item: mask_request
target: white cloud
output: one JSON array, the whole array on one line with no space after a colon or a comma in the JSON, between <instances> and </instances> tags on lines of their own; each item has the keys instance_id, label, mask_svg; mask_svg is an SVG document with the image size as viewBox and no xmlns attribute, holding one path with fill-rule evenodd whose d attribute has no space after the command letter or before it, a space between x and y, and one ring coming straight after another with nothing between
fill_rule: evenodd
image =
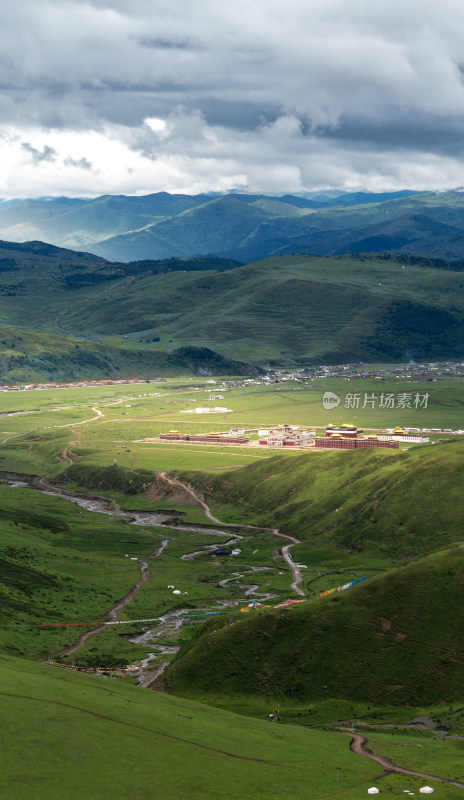
<instances>
[{"instance_id":1,"label":"white cloud","mask_svg":"<svg viewBox=\"0 0 464 800\"><path fill-rule=\"evenodd\" d=\"M0 12L2 85L0 92L0 156L3 196L72 193L223 190L242 186L264 191L296 191L321 186L433 188L463 181L464 101L462 42L464 34L464 5L458 0L390 0L389 4L362 0L253 0L229 0L228 4L201 0L24 0L4 5Z\"/></svg>"}]
</instances>

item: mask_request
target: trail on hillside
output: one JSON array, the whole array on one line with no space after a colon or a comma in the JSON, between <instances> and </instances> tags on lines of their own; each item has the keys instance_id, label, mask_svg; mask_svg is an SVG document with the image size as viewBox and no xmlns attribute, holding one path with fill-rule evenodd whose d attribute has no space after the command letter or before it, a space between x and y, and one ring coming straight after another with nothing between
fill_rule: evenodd
<instances>
[{"instance_id":1,"label":"trail on hillside","mask_svg":"<svg viewBox=\"0 0 464 800\"><path fill-rule=\"evenodd\" d=\"M243 524L225 523L220 520L212 514L209 506L197 490L193 487L172 476L166 472L159 472L158 475L168 484L178 489L181 489L189 494L198 505L200 505L208 519L214 523L224 527L241 528L239 529L254 531L264 531L290 542L279 550L281 555L292 571L293 580L290 587L301 596L305 596L305 592L301 589L300 584L302 581L301 571L294 561L290 552L291 547L295 544L301 544L300 540L289 535L281 533L279 529L261 526Z\"/></svg>"},{"instance_id":2,"label":"trail on hillside","mask_svg":"<svg viewBox=\"0 0 464 800\"><path fill-rule=\"evenodd\" d=\"M454 780L428 774L423 772L411 770L397 766L386 757L374 754L373 752L364 746L367 742L366 738L360 734L348 733L344 734L351 737L350 746L350 750L354 753L366 756L380 764L387 774L395 773L419 777L429 780L433 780L443 782L464 789L464 783Z\"/></svg>"},{"instance_id":3,"label":"trail on hillside","mask_svg":"<svg viewBox=\"0 0 464 800\"><path fill-rule=\"evenodd\" d=\"M77 422L69 423L62 425L58 425L52 426L53 428L60 429L71 427L79 425L84 425L91 422L95 421L105 416L98 408L92 406L92 410L96 412L96 416L94 417Z\"/></svg>"},{"instance_id":4,"label":"trail on hillside","mask_svg":"<svg viewBox=\"0 0 464 800\"><path fill-rule=\"evenodd\" d=\"M148 562L138 559L140 567L140 578L125 597L118 601L116 605L109 610L106 614L107 621L117 621L119 612L135 598L141 587L147 582L149 575ZM85 633L72 645L56 654L59 656L70 655L76 652L91 638L105 628L104 624L98 626ZM159 553L155 552L154 557Z\"/></svg>"},{"instance_id":5,"label":"trail on hillside","mask_svg":"<svg viewBox=\"0 0 464 800\"><path fill-rule=\"evenodd\" d=\"M157 736L185 743L201 749L227 756L231 758L258 763L258 764L288 766L283 762L278 762L245 756L236 754L198 742L170 734L164 731L156 730L140 725L105 715L92 710L47 698L13 693L0 690L0 696L12 697L37 702L50 704L66 708L69 708L81 713L90 715L110 722L137 730L142 730Z\"/></svg>"},{"instance_id":6,"label":"trail on hillside","mask_svg":"<svg viewBox=\"0 0 464 800\"><path fill-rule=\"evenodd\" d=\"M61 460L66 461L70 467L72 466L78 458L77 454L73 452L72 448L80 445L81 439L81 433L74 430L71 431L77 435L77 439L68 443L63 449L60 454Z\"/></svg>"}]
</instances>

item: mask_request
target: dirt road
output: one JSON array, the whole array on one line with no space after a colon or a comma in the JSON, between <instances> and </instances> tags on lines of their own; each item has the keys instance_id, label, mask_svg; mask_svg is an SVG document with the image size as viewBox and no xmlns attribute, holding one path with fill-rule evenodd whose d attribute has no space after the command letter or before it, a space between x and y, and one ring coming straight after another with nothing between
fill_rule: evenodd
<instances>
[{"instance_id":1,"label":"dirt road","mask_svg":"<svg viewBox=\"0 0 464 800\"><path fill-rule=\"evenodd\" d=\"M464 789L464 784L454 780L432 775L418 771L409 770L398 766L394 764L386 757L377 755L365 747L367 740L365 737L359 734L344 733L351 737L350 750L355 753L371 758L384 768L386 774L394 773L407 775L424 778L428 781L438 781L453 785L458 787Z\"/></svg>"},{"instance_id":2,"label":"dirt road","mask_svg":"<svg viewBox=\"0 0 464 800\"><path fill-rule=\"evenodd\" d=\"M301 596L305 596L305 592L301 589L299 584L303 581L300 569L295 563L290 552L291 547L295 544L299 544L300 540L296 538L280 532L278 528L274 528L243 524L225 523L220 520L212 514L209 506L197 491L193 487L188 484L183 482L166 472L160 472L159 475L165 482L179 490L181 489L189 494L192 498L203 510L208 519L214 523L223 527L232 527L235 529L239 528L243 530L256 531L264 531L290 542L280 549L283 558L291 569L293 578L291 587L295 592Z\"/></svg>"},{"instance_id":3,"label":"dirt road","mask_svg":"<svg viewBox=\"0 0 464 800\"><path fill-rule=\"evenodd\" d=\"M147 562L140 560L138 562L140 566L141 572L140 578L125 597L123 598L112 608L105 615L108 621L117 621L119 612L134 599L141 587L147 582L149 574ZM57 654L58 656L70 655L78 651L87 641L105 628L105 625L99 625L81 635L73 645Z\"/></svg>"}]
</instances>

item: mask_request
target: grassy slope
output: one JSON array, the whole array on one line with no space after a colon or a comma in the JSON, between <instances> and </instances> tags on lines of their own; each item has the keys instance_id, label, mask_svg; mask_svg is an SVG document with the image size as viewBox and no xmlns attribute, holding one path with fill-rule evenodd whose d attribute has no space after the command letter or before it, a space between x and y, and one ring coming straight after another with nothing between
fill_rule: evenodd
<instances>
[{"instance_id":1,"label":"grassy slope","mask_svg":"<svg viewBox=\"0 0 464 800\"><path fill-rule=\"evenodd\" d=\"M183 342L213 346L221 352L259 360L299 358L311 362L358 359L371 360L377 357L398 359L413 351L420 359L461 356L464 346L464 327L461 301L462 273L411 265L404 268L395 260L385 261L370 257L317 258L305 256L289 256L255 263L228 272L142 277L133 284L130 291L117 287L102 300L86 302L66 317L72 330L86 329L102 336L150 330L161 338L160 346L176 346Z\"/></svg>"},{"instance_id":2,"label":"grassy slope","mask_svg":"<svg viewBox=\"0 0 464 800\"><path fill-rule=\"evenodd\" d=\"M32 332L33 347L29 347L26 335L11 344L12 335L5 331L4 354L0 368L15 379L38 379L51 370L60 378L68 362L76 377L87 365L92 374L128 370L131 357L139 371L173 366L163 362L164 352L183 345L210 346L224 356L268 362L271 357L283 361L301 359L307 362L385 359L431 359L460 357L464 349L464 327L461 291L464 279L461 272L368 257L319 258L297 255L268 260L223 272L218 269L152 274L152 264L127 266L128 276L121 266L99 261L95 257L45 245L32 244L0 247L0 310L4 324L20 328L27 326L54 335L47 340ZM58 336L69 342L65 358L60 355ZM104 344L95 344L102 337L108 337ZM71 331L83 339L72 338Z\"/></svg>"},{"instance_id":3,"label":"grassy slope","mask_svg":"<svg viewBox=\"0 0 464 800\"><path fill-rule=\"evenodd\" d=\"M0 789L3 800L24 800L33 796L39 800L82 800L104 800L162 796L164 800L177 800L183 797L201 800L224 800L235 795L243 800L269 800L277 794L284 800L307 796L309 786L312 800L327 796L328 788L333 798L354 798L369 785L379 766L350 754L346 737L335 734L315 732L295 727L275 727L265 721L251 720L181 699L139 690L127 685L1 657L3 724L3 762Z\"/></svg>"},{"instance_id":4,"label":"grassy slope","mask_svg":"<svg viewBox=\"0 0 464 800\"><path fill-rule=\"evenodd\" d=\"M186 472L186 477L204 492L218 514L223 520L252 522L279 526L281 530L296 536L317 550L333 547L352 552L370 553L387 557L406 558L431 552L463 539L463 508L461 500L464 441L450 441L401 452L376 450L341 453L302 454L291 459L279 456L253 464L245 468L216 476Z\"/></svg>"},{"instance_id":5,"label":"grassy slope","mask_svg":"<svg viewBox=\"0 0 464 800\"><path fill-rule=\"evenodd\" d=\"M292 609L270 611L246 619L226 629L214 622L181 653L163 678L169 690L189 696L248 694L271 696L278 694L301 701L322 699L326 696L383 704L416 705L452 701L461 697L464 678L463 655L464 547L456 547L450 550L438 552L387 575L375 578L334 597L314 600Z\"/></svg>"},{"instance_id":6,"label":"grassy slope","mask_svg":"<svg viewBox=\"0 0 464 800\"><path fill-rule=\"evenodd\" d=\"M140 265L128 265L126 271L93 255L56 247L39 242L20 244L0 242L0 310L3 324L0 328L0 381L7 380L22 382L52 380L75 380L80 378L132 376L152 377L157 374L220 373L242 374L247 368L213 352L191 348L179 350L173 355L150 347L143 341L141 347L130 346L122 337L115 341L101 342L78 320L75 328L69 326L67 308L83 309L90 298L99 305L103 313L116 288L126 295L132 279L126 272L135 271L151 275L153 270L204 269L204 262L163 263L147 262ZM220 269L223 263L216 260L206 263ZM133 305L131 313L133 319L138 313Z\"/></svg>"},{"instance_id":7,"label":"grassy slope","mask_svg":"<svg viewBox=\"0 0 464 800\"><path fill-rule=\"evenodd\" d=\"M386 453L322 454L317 459L304 455L290 460L277 456L269 461L215 477L188 473L187 478L204 492L222 519L273 524L303 540L307 544L295 548L295 558L307 564L309 577L319 565L337 571L317 582L318 592L359 576L360 556L367 557L364 571L369 581L328 599L313 599L295 609L267 612L243 621L242 614L235 615L238 623L227 630L213 624L183 652L166 675L168 689L191 696L251 695L274 696L276 692L298 701L320 700L327 696L381 704L431 704L460 698L464 679L462 664L464 548L459 544L448 550L440 549L463 541L461 495L463 442L451 442L396 454ZM374 576L382 558L398 562L429 554L378 578ZM313 594L312 578L306 591Z\"/></svg>"},{"instance_id":8,"label":"grassy slope","mask_svg":"<svg viewBox=\"0 0 464 800\"><path fill-rule=\"evenodd\" d=\"M143 378L195 374L207 375L230 374L243 375L255 371L249 364L225 357L208 348L183 346L173 352L112 346L105 344L95 344L70 335L64 338L32 330L23 330L0 326L0 381L18 383L56 381L75 381L84 379L116 379L135 376Z\"/></svg>"}]
</instances>

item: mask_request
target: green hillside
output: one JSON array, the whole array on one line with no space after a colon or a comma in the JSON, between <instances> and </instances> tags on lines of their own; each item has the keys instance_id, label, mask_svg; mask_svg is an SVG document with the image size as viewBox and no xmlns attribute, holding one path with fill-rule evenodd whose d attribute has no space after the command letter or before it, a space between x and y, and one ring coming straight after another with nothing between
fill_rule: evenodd
<instances>
[{"instance_id":1,"label":"green hillside","mask_svg":"<svg viewBox=\"0 0 464 800\"><path fill-rule=\"evenodd\" d=\"M222 356L208 348L181 346L171 353L115 346L80 339L74 336L61 337L35 331L0 326L0 382L26 383L30 382L67 381L102 378L106 379L136 376L149 379L156 376L193 374L200 375L241 375L250 373L249 365Z\"/></svg>"},{"instance_id":2,"label":"green hillside","mask_svg":"<svg viewBox=\"0 0 464 800\"><path fill-rule=\"evenodd\" d=\"M463 475L464 442L452 441L397 453L368 451L349 453L306 454L289 459L280 456L217 476L189 472L182 476L202 492L216 514L230 522L275 526L303 542L292 548L293 559L302 566L306 602L292 609L263 610L250 615L232 614L235 623L225 629L220 621L211 623L188 645L184 647L163 678L163 684L174 693L208 699L281 695L300 703L334 698L371 704L424 706L460 700L463 686L464 512L460 498ZM365 575L368 580L344 592L320 599L319 594Z\"/></svg>"},{"instance_id":3,"label":"green hillside","mask_svg":"<svg viewBox=\"0 0 464 800\"><path fill-rule=\"evenodd\" d=\"M68 365L71 378L133 374L152 375L158 369L185 368L179 347L207 348L214 351L217 367L200 363L194 371L213 369L210 374L248 372L248 363L336 363L350 361L389 361L461 359L464 349L463 263L410 257L350 255L333 258L296 255L270 259L243 266L231 259L212 258L149 260L115 264L90 255L32 241L22 245L5 242L0 243L0 310L3 324L18 331L5 331L0 372L13 380L65 379ZM46 332L51 338L40 337L35 332ZM90 358L89 342L95 352ZM288 205L296 215L301 211ZM240 202L228 197L229 204ZM245 362L238 366L226 362Z\"/></svg>"},{"instance_id":4,"label":"green hillside","mask_svg":"<svg viewBox=\"0 0 464 800\"><path fill-rule=\"evenodd\" d=\"M458 546L452 549L435 553L381 577L369 577L366 582L329 597L310 601L296 608L272 610L240 620L225 629L218 622L212 623L183 650L163 677L163 683L171 691L189 696L280 695L300 701L320 700L326 697L388 705L447 703L461 698L464 678L464 632L463 621L464 595L464 546Z\"/></svg>"},{"instance_id":5,"label":"green hillside","mask_svg":"<svg viewBox=\"0 0 464 800\"><path fill-rule=\"evenodd\" d=\"M236 358L267 363L271 358L280 363L297 359L306 363L336 363L353 360L392 360L460 358L464 352L463 277L461 272L417 263L404 265L400 260L349 256L329 259L304 256L289 256L270 259L223 272L140 276L130 287L118 286L102 299L89 298L66 315L67 325L73 330L87 330L100 337L143 332L158 336L162 347L189 343L209 347Z\"/></svg>"},{"instance_id":6,"label":"green hillside","mask_svg":"<svg viewBox=\"0 0 464 800\"><path fill-rule=\"evenodd\" d=\"M350 553L369 553L391 558L408 558L427 553L464 540L464 509L460 499L464 465L464 441L449 441L402 452L375 450L341 453L303 454L288 461L283 455L253 464L239 470L215 476L186 473L187 479L200 489L223 519L278 526L282 531L298 537L316 551L334 547Z\"/></svg>"},{"instance_id":7,"label":"green hillside","mask_svg":"<svg viewBox=\"0 0 464 800\"><path fill-rule=\"evenodd\" d=\"M227 259L208 258L135 262L125 265L113 264L91 254L57 247L37 241L24 243L0 242L0 306L3 323L0 327L0 382L68 381L83 378L111 378L125 376L151 377L162 374L245 374L249 367L206 348L186 345L173 353L151 348L145 339L140 348L129 346L125 339L104 342L78 320L75 330L69 327L67 316L72 309L80 308L91 300L104 310L105 302L116 289L127 295L137 275L160 276L172 273L188 277L190 272L198 276L203 272L236 269L241 263ZM131 309L132 320L138 315L135 307Z\"/></svg>"},{"instance_id":8,"label":"green hillside","mask_svg":"<svg viewBox=\"0 0 464 800\"><path fill-rule=\"evenodd\" d=\"M278 794L284 800L304 797L310 785L312 800L326 797L330 785L333 798L356 798L367 787L378 772L378 766L350 753L346 736L288 726L277 729L266 721L248 719L185 700L142 690L123 683L8 658L0 657L2 712L2 773L0 789L3 800L62 800L63 796L70 800L130 800L134 798L162 796L164 800L176 800L186 797L196 800L225 800L233 795L245 800L270 800Z\"/></svg>"}]
</instances>

